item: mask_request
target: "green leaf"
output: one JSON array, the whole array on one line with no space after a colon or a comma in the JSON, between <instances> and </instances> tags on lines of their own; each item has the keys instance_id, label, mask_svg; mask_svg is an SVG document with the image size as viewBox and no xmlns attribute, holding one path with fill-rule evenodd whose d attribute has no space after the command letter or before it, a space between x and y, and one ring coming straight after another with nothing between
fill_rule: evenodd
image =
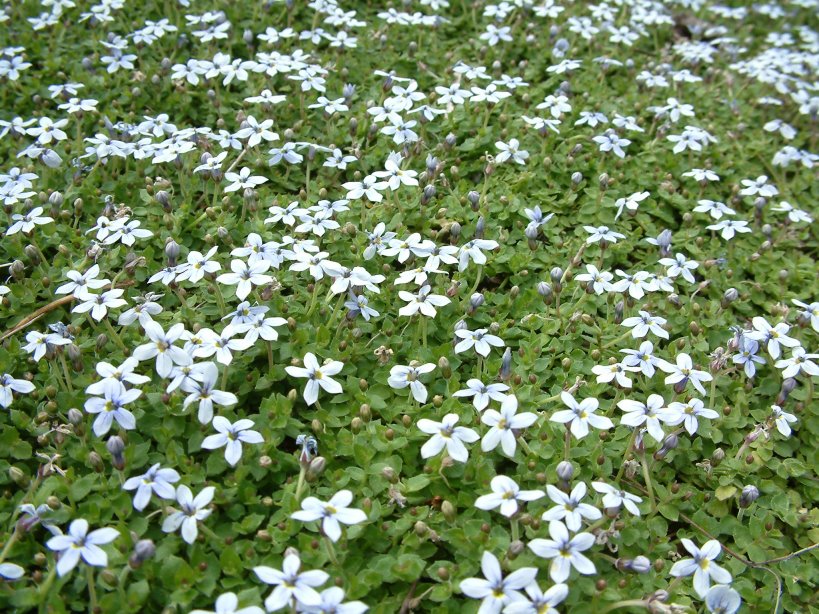
<instances>
[{"instance_id":1,"label":"green leaf","mask_svg":"<svg viewBox=\"0 0 819 614\"><path fill-rule=\"evenodd\" d=\"M730 485L721 486L716 489L715 494L716 498L721 501L729 499L735 495L737 491L737 487Z\"/></svg>"},{"instance_id":2,"label":"green leaf","mask_svg":"<svg viewBox=\"0 0 819 614\"><path fill-rule=\"evenodd\" d=\"M416 492L421 490L431 483L431 481L429 477L423 474L422 474L409 478L405 483L408 493Z\"/></svg>"}]
</instances>

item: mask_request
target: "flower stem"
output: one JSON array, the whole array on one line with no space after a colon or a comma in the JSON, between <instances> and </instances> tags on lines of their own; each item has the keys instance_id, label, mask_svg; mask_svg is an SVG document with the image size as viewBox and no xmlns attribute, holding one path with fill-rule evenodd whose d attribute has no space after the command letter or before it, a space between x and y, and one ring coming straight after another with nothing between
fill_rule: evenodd
<instances>
[{"instance_id":1,"label":"flower stem","mask_svg":"<svg viewBox=\"0 0 819 614\"><path fill-rule=\"evenodd\" d=\"M564 461L570 461L571 439L571 432L569 427L567 424L564 439Z\"/></svg>"},{"instance_id":2,"label":"flower stem","mask_svg":"<svg viewBox=\"0 0 819 614\"><path fill-rule=\"evenodd\" d=\"M220 290L215 283L211 282L211 287L213 292L216 297L220 312L221 317L222 316L226 315L226 309L223 297Z\"/></svg>"},{"instance_id":3,"label":"flower stem","mask_svg":"<svg viewBox=\"0 0 819 614\"><path fill-rule=\"evenodd\" d=\"M304 488L307 466L302 463L296 489L295 496L297 503L300 502L302 492Z\"/></svg>"},{"instance_id":4,"label":"flower stem","mask_svg":"<svg viewBox=\"0 0 819 614\"><path fill-rule=\"evenodd\" d=\"M91 612L95 612L98 608L98 604L95 584L94 571L92 566L86 565L86 574L89 594L90 600L90 608Z\"/></svg>"},{"instance_id":5,"label":"flower stem","mask_svg":"<svg viewBox=\"0 0 819 614\"><path fill-rule=\"evenodd\" d=\"M56 576L56 562L51 568L44 582L40 586L38 590L39 602L41 612L45 612L45 604L48 598L50 590Z\"/></svg>"},{"instance_id":6,"label":"flower stem","mask_svg":"<svg viewBox=\"0 0 819 614\"><path fill-rule=\"evenodd\" d=\"M73 387L64 354L62 350L58 350L58 358L61 364L65 378L65 382L69 392L74 392Z\"/></svg>"},{"instance_id":7,"label":"flower stem","mask_svg":"<svg viewBox=\"0 0 819 614\"><path fill-rule=\"evenodd\" d=\"M128 351L127 347L119 335L113 327L110 322L107 318L102 318L107 331L110 333L111 337L120 348L124 351Z\"/></svg>"},{"instance_id":8,"label":"flower stem","mask_svg":"<svg viewBox=\"0 0 819 614\"><path fill-rule=\"evenodd\" d=\"M621 479L625 469L625 463L630 453L633 449L636 438L637 432L637 428L634 428L623 456L622 462L615 481L619 483L620 479Z\"/></svg>"},{"instance_id":9,"label":"flower stem","mask_svg":"<svg viewBox=\"0 0 819 614\"><path fill-rule=\"evenodd\" d=\"M652 512L656 512L657 508L656 501L648 465L646 459L645 450L640 456L643 475L649 495Z\"/></svg>"},{"instance_id":10,"label":"flower stem","mask_svg":"<svg viewBox=\"0 0 819 614\"><path fill-rule=\"evenodd\" d=\"M18 525L15 523L15 528L12 534L9 538L0 554L0 562L4 561L9 552L13 546L19 539L21 532Z\"/></svg>"},{"instance_id":11,"label":"flower stem","mask_svg":"<svg viewBox=\"0 0 819 614\"><path fill-rule=\"evenodd\" d=\"M338 559L337 559L333 543L332 542L329 537L325 535L324 540L328 556L331 562L343 572L343 569L339 563Z\"/></svg>"},{"instance_id":12,"label":"flower stem","mask_svg":"<svg viewBox=\"0 0 819 614\"><path fill-rule=\"evenodd\" d=\"M519 523L517 518L511 518L511 530L512 542L520 540L519 531Z\"/></svg>"},{"instance_id":13,"label":"flower stem","mask_svg":"<svg viewBox=\"0 0 819 614\"><path fill-rule=\"evenodd\" d=\"M274 368L272 346L272 341L266 341L267 353L269 372L271 374Z\"/></svg>"}]
</instances>

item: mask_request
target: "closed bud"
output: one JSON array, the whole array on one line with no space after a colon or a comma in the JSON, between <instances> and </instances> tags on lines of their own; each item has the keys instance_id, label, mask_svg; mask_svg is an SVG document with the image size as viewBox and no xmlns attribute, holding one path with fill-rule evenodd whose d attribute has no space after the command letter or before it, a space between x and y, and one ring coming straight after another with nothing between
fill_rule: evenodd
<instances>
[{"instance_id":1,"label":"closed bud","mask_svg":"<svg viewBox=\"0 0 819 614\"><path fill-rule=\"evenodd\" d=\"M461 226L458 222L454 222L450 227L450 237L452 242L456 242L460 236L461 232Z\"/></svg>"},{"instance_id":2,"label":"closed bud","mask_svg":"<svg viewBox=\"0 0 819 614\"><path fill-rule=\"evenodd\" d=\"M476 312L479 307L483 305L485 301L485 297L482 293L476 292L470 298L468 307L467 312L471 317Z\"/></svg>"},{"instance_id":3,"label":"closed bud","mask_svg":"<svg viewBox=\"0 0 819 614\"><path fill-rule=\"evenodd\" d=\"M173 239L169 239L165 246L165 255L168 261L169 266L173 267L177 265L177 260L180 254L180 246Z\"/></svg>"},{"instance_id":4,"label":"closed bud","mask_svg":"<svg viewBox=\"0 0 819 614\"><path fill-rule=\"evenodd\" d=\"M574 172L571 176L571 181L573 185L575 187L579 185L583 180L583 175L579 172Z\"/></svg>"},{"instance_id":5,"label":"closed bud","mask_svg":"<svg viewBox=\"0 0 819 614\"><path fill-rule=\"evenodd\" d=\"M500 379L504 382L508 382L511 376L512 372L512 353L510 347L506 347L503 354L500 372Z\"/></svg>"},{"instance_id":6,"label":"closed bud","mask_svg":"<svg viewBox=\"0 0 819 614\"><path fill-rule=\"evenodd\" d=\"M317 456L311 460L308 468L307 475L308 479L314 479L320 475L324 470L326 466L326 459L321 456Z\"/></svg>"},{"instance_id":7,"label":"closed bud","mask_svg":"<svg viewBox=\"0 0 819 614\"><path fill-rule=\"evenodd\" d=\"M88 463L94 470L98 472L102 472L104 468L103 461L101 457L96 451L91 451L88 457Z\"/></svg>"},{"instance_id":8,"label":"closed bud","mask_svg":"<svg viewBox=\"0 0 819 614\"><path fill-rule=\"evenodd\" d=\"M133 568L138 568L140 565L154 556L156 549L153 541L149 539L141 539L135 544L133 553L129 558L129 565Z\"/></svg>"},{"instance_id":9,"label":"closed bud","mask_svg":"<svg viewBox=\"0 0 819 614\"><path fill-rule=\"evenodd\" d=\"M97 352L101 352L105 347L107 345L108 341L107 335L104 333L100 333L96 338L95 346Z\"/></svg>"},{"instance_id":10,"label":"closed bud","mask_svg":"<svg viewBox=\"0 0 819 614\"><path fill-rule=\"evenodd\" d=\"M24 253L26 257L31 264L36 266L41 261L38 250L35 246L31 245L27 245L24 249Z\"/></svg>"},{"instance_id":11,"label":"closed bud","mask_svg":"<svg viewBox=\"0 0 819 614\"><path fill-rule=\"evenodd\" d=\"M381 473L383 477L393 484L397 483L398 480L398 476L395 470L391 467L387 466L382 469Z\"/></svg>"},{"instance_id":12,"label":"closed bud","mask_svg":"<svg viewBox=\"0 0 819 614\"><path fill-rule=\"evenodd\" d=\"M170 196L168 192L164 190L160 190L155 193L154 198L163 208L165 211L170 212L171 209L170 204Z\"/></svg>"},{"instance_id":13,"label":"closed bud","mask_svg":"<svg viewBox=\"0 0 819 614\"><path fill-rule=\"evenodd\" d=\"M423 188L421 203L426 204L434 198L436 194L436 189L434 185L428 184Z\"/></svg>"},{"instance_id":14,"label":"closed bud","mask_svg":"<svg viewBox=\"0 0 819 614\"><path fill-rule=\"evenodd\" d=\"M746 485L742 490L739 501L739 506L742 508L748 508L752 503L758 499L760 493L757 487L753 485Z\"/></svg>"},{"instance_id":15,"label":"closed bud","mask_svg":"<svg viewBox=\"0 0 819 614\"><path fill-rule=\"evenodd\" d=\"M358 417L354 417L351 422L351 428L354 433L356 433L360 431L363 425L362 419Z\"/></svg>"},{"instance_id":16,"label":"closed bud","mask_svg":"<svg viewBox=\"0 0 819 614\"><path fill-rule=\"evenodd\" d=\"M625 305L623 300L621 300L616 303L615 308L614 320L615 324L621 324L624 317L624 313Z\"/></svg>"},{"instance_id":17,"label":"closed bud","mask_svg":"<svg viewBox=\"0 0 819 614\"><path fill-rule=\"evenodd\" d=\"M112 457L112 463L117 470L123 470L125 466L125 459L124 455L125 445L121 437L116 435L111 437L110 437L106 443L106 448Z\"/></svg>"},{"instance_id":18,"label":"closed bud","mask_svg":"<svg viewBox=\"0 0 819 614\"><path fill-rule=\"evenodd\" d=\"M417 521L414 526L414 530L417 536L422 537L426 536L429 532L429 528L427 524L422 521Z\"/></svg>"},{"instance_id":19,"label":"closed bud","mask_svg":"<svg viewBox=\"0 0 819 614\"><path fill-rule=\"evenodd\" d=\"M59 209L62 205L64 201L64 198L61 192L57 191L52 192L48 199L49 204L53 207Z\"/></svg>"},{"instance_id":20,"label":"closed bud","mask_svg":"<svg viewBox=\"0 0 819 614\"><path fill-rule=\"evenodd\" d=\"M573 477L574 472L573 465L568 461L562 461L557 465L556 472L560 480L567 483L571 481Z\"/></svg>"},{"instance_id":21,"label":"closed bud","mask_svg":"<svg viewBox=\"0 0 819 614\"><path fill-rule=\"evenodd\" d=\"M456 135L450 132L445 138L445 145L447 149L451 149L457 143L457 139Z\"/></svg>"},{"instance_id":22,"label":"closed bud","mask_svg":"<svg viewBox=\"0 0 819 614\"><path fill-rule=\"evenodd\" d=\"M538 238L540 231L539 226L535 224L529 224L525 229L524 234L527 239L531 242L534 242ZM530 248L534 250L538 246L535 242L533 248L532 243L530 243Z\"/></svg>"},{"instance_id":23,"label":"closed bud","mask_svg":"<svg viewBox=\"0 0 819 614\"><path fill-rule=\"evenodd\" d=\"M563 277L564 272L561 267L553 267L550 272L550 277L552 281L555 285L555 291L560 292L559 288Z\"/></svg>"},{"instance_id":24,"label":"closed bud","mask_svg":"<svg viewBox=\"0 0 819 614\"><path fill-rule=\"evenodd\" d=\"M450 501L446 500L441 503L441 511L447 521L451 523L455 520L456 516L456 510L454 505Z\"/></svg>"},{"instance_id":25,"label":"closed bud","mask_svg":"<svg viewBox=\"0 0 819 614\"><path fill-rule=\"evenodd\" d=\"M11 466L8 471L8 475L12 482L23 488L28 486L29 480L23 470L15 466Z\"/></svg>"},{"instance_id":26,"label":"closed bud","mask_svg":"<svg viewBox=\"0 0 819 614\"><path fill-rule=\"evenodd\" d=\"M467 200L472 208L473 210L477 211L480 200L480 196L479 192L473 190L467 193Z\"/></svg>"},{"instance_id":27,"label":"closed bud","mask_svg":"<svg viewBox=\"0 0 819 614\"><path fill-rule=\"evenodd\" d=\"M266 455L264 455L259 458L258 462L260 467L264 468L268 468L272 466L273 465L273 461L271 457Z\"/></svg>"},{"instance_id":28,"label":"closed bud","mask_svg":"<svg viewBox=\"0 0 819 614\"><path fill-rule=\"evenodd\" d=\"M546 282L539 282L537 286L537 290L538 294L545 299L552 297L553 293L552 286Z\"/></svg>"},{"instance_id":29,"label":"closed bud","mask_svg":"<svg viewBox=\"0 0 819 614\"><path fill-rule=\"evenodd\" d=\"M11 265L9 270L12 277L18 280L23 278L25 274L25 264L20 260L14 260Z\"/></svg>"},{"instance_id":30,"label":"closed bud","mask_svg":"<svg viewBox=\"0 0 819 614\"><path fill-rule=\"evenodd\" d=\"M484 235L485 229L485 218L482 216L480 216L476 225L475 233L474 237L477 239L482 239Z\"/></svg>"},{"instance_id":31,"label":"closed bud","mask_svg":"<svg viewBox=\"0 0 819 614\"><path fill-rule=\"evenodd\" d=\"M368 421L371 419L372 415L371 408L369 404L361 404L359 411L359 415L363 421Z\"/></svg>"},{"instance_id":32,"label":"closed bud","mask_svg":"<svg viewBox=\"0 0 819 614\"><path fill-rule=\"evenodd\" d=\"M511 542L508 548L507 553L507 559L513 560L523 553L525 549L525 544L520 540L516 540Z\"/></svg>"},{"instance_id":33,"label":"closed bud","mask_svg":"<svg viewBox=\"0 0 819 614\"><path fill-rule=\"evenodd\" d=\"M69 423L75 426L83 422L83 413L76 408L70 408L67 414L67 416Z\"/></svg>"},{"instance_id":34,"label":"closed bud","mask_svg":"<svg viewBox=\"0 0 819 614\"><path fill-rule=\"evenodd\" d=\"M449 362L446 356L442 356L438 361L438 367L444 379L449 380L452 375L452 370Z\"/></svg>"}]
</instances>

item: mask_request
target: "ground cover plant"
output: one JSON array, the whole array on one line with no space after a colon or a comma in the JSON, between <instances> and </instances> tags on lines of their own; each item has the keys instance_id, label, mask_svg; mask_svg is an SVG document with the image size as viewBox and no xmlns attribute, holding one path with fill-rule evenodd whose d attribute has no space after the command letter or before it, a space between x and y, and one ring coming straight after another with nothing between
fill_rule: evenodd
<instances>
[{"instance_id":1,"label":"ground cover plant","mask_svg":"<svg viewBox=\"0 0 819 614\"><path fill-rule=\"evenodd\" d=\"M819 373L816 197L819 41L816 0L755 3L690 0L535 1L277 2L41 0L0 4L0 195L4 212L0 296L0 608L24 612L536 612L806 612L818 609L819 549L815 379Z\"/></svg>"}]
</instances>

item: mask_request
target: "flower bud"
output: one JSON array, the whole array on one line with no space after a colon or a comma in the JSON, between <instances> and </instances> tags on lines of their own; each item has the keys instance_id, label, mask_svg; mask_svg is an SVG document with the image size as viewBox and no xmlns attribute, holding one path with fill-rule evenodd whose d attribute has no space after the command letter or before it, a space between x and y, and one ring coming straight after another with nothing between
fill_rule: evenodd
<instances>
[{"instance_id":1,"label":"flower bud","mask_svg":"<svg viewBox=\"0 0 819 614\"><path fill-rule=\"evenodd\" d=\"M441 511L447 521L451 523L455 520L456 516L456 508L450 501L446 500L441 503Z\"/></svg>"},{"instance_id":2,"label":"flower bud","mask_svg":"<svg viewBox=\"0 0 819 614\"><path fill-rule=\"evenodd\" d=\"M507 559L513 560L523 553L525 549L525 544L520 540L516 540L511 542L508 548L507 553Z\"/></svg>"},{"instance_id":3,"label":"flower bud","mask_svg":"<svg viewBox=\"0 0 819 614\"><path fill-rule=\"evenodd\" d=\"M391 466L386 466L381 472L382 476L386 479L393 484L397 483L398 479L398 476L395 470Z\"/></svg>"},{"instance_id":4,"label":"flower bud","mask_svg":"<svg viewBox=\"0 0 819 614\"><path fill-rule=\"evenodd\" d=\"M485 218L482 216L480 216L476 225L475 233L474 238L477 239L482 239L484 235L485 227Z\"/></svg>"},{"instance_id":5,"label":"flower bud","mask_svg":"<svg viewBox=\"0 0 819 614\"><path fill-rule=\"evenodd\" d=\"M748 508L752 503L758 499L760 493L757 487L753 485L746 485L742 490L739 501L739 506L742 508Z\"/></svg>"},{"instance_id":6,"label":"flower bud","mask_svg":"<svg viewBox=\"0 0 819 614\"><path fill-rule=\"evenodd\" d=\"M326 459L321 456L317 456L311 460L308 469L307 474L307 478L311 480L319 476L324 470L326 466Z\"/></svg>"},{"instance_id":7,"label":"flower bud","mask_svg":"<svg viewBox=\"0 0 819 614\"><path fill-rule=\"evenodd\" d=\"M512 371L512 355L510 347L506 347L503 354L500 372L500 379L504 382L508 382L511 377Z\"/></svg>"},{"instance_id":8,"label":"flower bud","mask_svg":"<svg viewBox=\"0 0 819 614\"><path fill-rule=\"evenodd\" d=\"M734 288L729 288L724 292L720 303L722 308L725 309L733 302L737 300L738 296L738 291Z\"/></svg>"},{"instance_id":9,"label":"flower bud","mask_svg":"<svg viewBox=\"0 0 819 614\"><path fill-rule=\"evenodd\" d=\"M177 265L177 260L179 256L180 252L180 246L173 239L169 239L165 246L165 254L168 261L169 266L173 267Z\"/></svg>"},{"instance_id":10,"label":"flower bud","mask_svg":"<svg viewBox=\"0 0 819 614\"><path fill-rule=\"evenodd\" d=\"M477 211L480 200L480 196L479 192L473 190L467 193L467 200L474 211Z\"/></svg>"},{"instance_id":11,"label":"flower bud","mask_svg":"<svg viewBox=\"0 0 819 614\"><path fill-rule=\"evenodd\" d=\"M540 233L539 225L535 224L529 224L525 229L524 234L529 242L529 247L533 250L537 248L537 244L535 242L538 237Z\"/></svg>"},{"instance_id":12,"label":"flower bud","mask_svg":"<svg viewBox=\"0 0 819 614\"><path fill-rule=\"evenodd\" d=\"M170 212L171 209L170 204L170 196L168 192L164 190L160 190L155 193L154 198L163 208L166 212Z\"/></svg>"},{"instance_id":13,"label":"flower bud","mask_svg":"<svg viewBox=\"0 0 819 614\"><path fill-rule=\"evenodd\" d=\"M29 480L23 470L15 466L11 466L8 471L8 475L12 482L13 482L22 488L27 487L29 483Z\"/></svg>"},{"instance_id":14,"label":"flower bud","mask_svg":"<svg viewBox=\"0 0 819 614\"><path fill-rule=\"evenodd\" d=\"M111 437L110 437L106 443L106 448L112 457L112 463L117 470L123 470L125 466L125 460L124 455L125 445L121 437L116 435Z\"/></svg>"},{"instance_id":15,"label":"flower bud","mask_svg":"<svg viewBox=\"0 0 819 614\"><path fill-rule=\"evenodd\" d=\"M446 356L442 356L438 362L438 367L444 379L449 380L452 375L452 370L449 362Z\"/></svg>"},{"instance_id":16,"label":"flower bud","mask_svg":"<svg viewBox=\"0 0 819 614\"><path fill-rule=\"evenodd\" d=\"M583 181L583 177L582 173L575 171L571 176L571 180L572 184L576 187L577 186Z\"/></svg>"},{"instance_id":17,"label":"flower bud","mask_svg":"<svg viewBox=\"0 0 819 614\"><path fill-rule=\"evenodd\" d=\"M562 461L557 465L556 472L560 480L565 482L569 482L572 480L574 471L573 466L570 461Z\"/></svg>"},{"instance_id":18,"label":"flower bud","mask_svg":"<svg viewBox=\"0 0 819 614\"><path fill-rule=\"evenodd\" d=\"M545 303L547 299L551 299L553 294L552 286L546 282L539 282L537 286L537 291L544 300Z\"/></svg>"},{"instance_id":19,"label":"flower bud","mask_svg":"<svg viewBox=\"0 0 819 614\"><path fill-rule=\"evenodd\" d=\"M482 293L476 292L470 297L469 304L467 310L468 315L474 315L478 308L483 305L485 301L485 297Z\"/></svg>"},{"instance_id":20,"label":"flower bud","mask_svg":"<svg viewBox=\"0 0 819 614\"><path fill-rule=\"evenodd\" d=\"M146 561L153 557L156 550L154 542L149 539L141 539L135 544L133 553L129 558L129 566L134 569L138 568Z\"/></svg>"},{"instance_id":21,"label":"flower bud","mask_svg":"<svg viewBox=\"0 0 819 614\"><path fill-rule=\"evenodd\" d=\"M14 279L18 280L22 279L25 275L25 264L20 260L14 260L11 265L9 270L11 275Z\"/></svg>"},{"instance_id":22,"label":"flower bud","mask_svg":"<svg viewBox=\"0 0 819 614\"><path fill-rule=\"evenodd\" d=\"M619 300L615 305L614 322L618 325L622 323L624 317L624 313L625 305L623 300Z\"/></svg>"},{"instance_id":23,"label":"flower bud","mask_svg":"<svg viewBox=\"0 0 819 614\"><path fill-rule=\"evenodd\" d=\"M424 187L422 194L421 203L426 205L430 201L435 197L437 192L435 186L431 184L429 184Z\"/></svg>"},{"instance_id":24,"label":"flower bud","mask_svg":"<svg viewBox=\"0 0 819 614\"><path fill-rule=\"evenodd\" d=\"M103 462L101 456L95 451L91 451L88 457L88 463L94 470L98 472L102 472L104 468Z\"/></svg>"}]
</instances>

